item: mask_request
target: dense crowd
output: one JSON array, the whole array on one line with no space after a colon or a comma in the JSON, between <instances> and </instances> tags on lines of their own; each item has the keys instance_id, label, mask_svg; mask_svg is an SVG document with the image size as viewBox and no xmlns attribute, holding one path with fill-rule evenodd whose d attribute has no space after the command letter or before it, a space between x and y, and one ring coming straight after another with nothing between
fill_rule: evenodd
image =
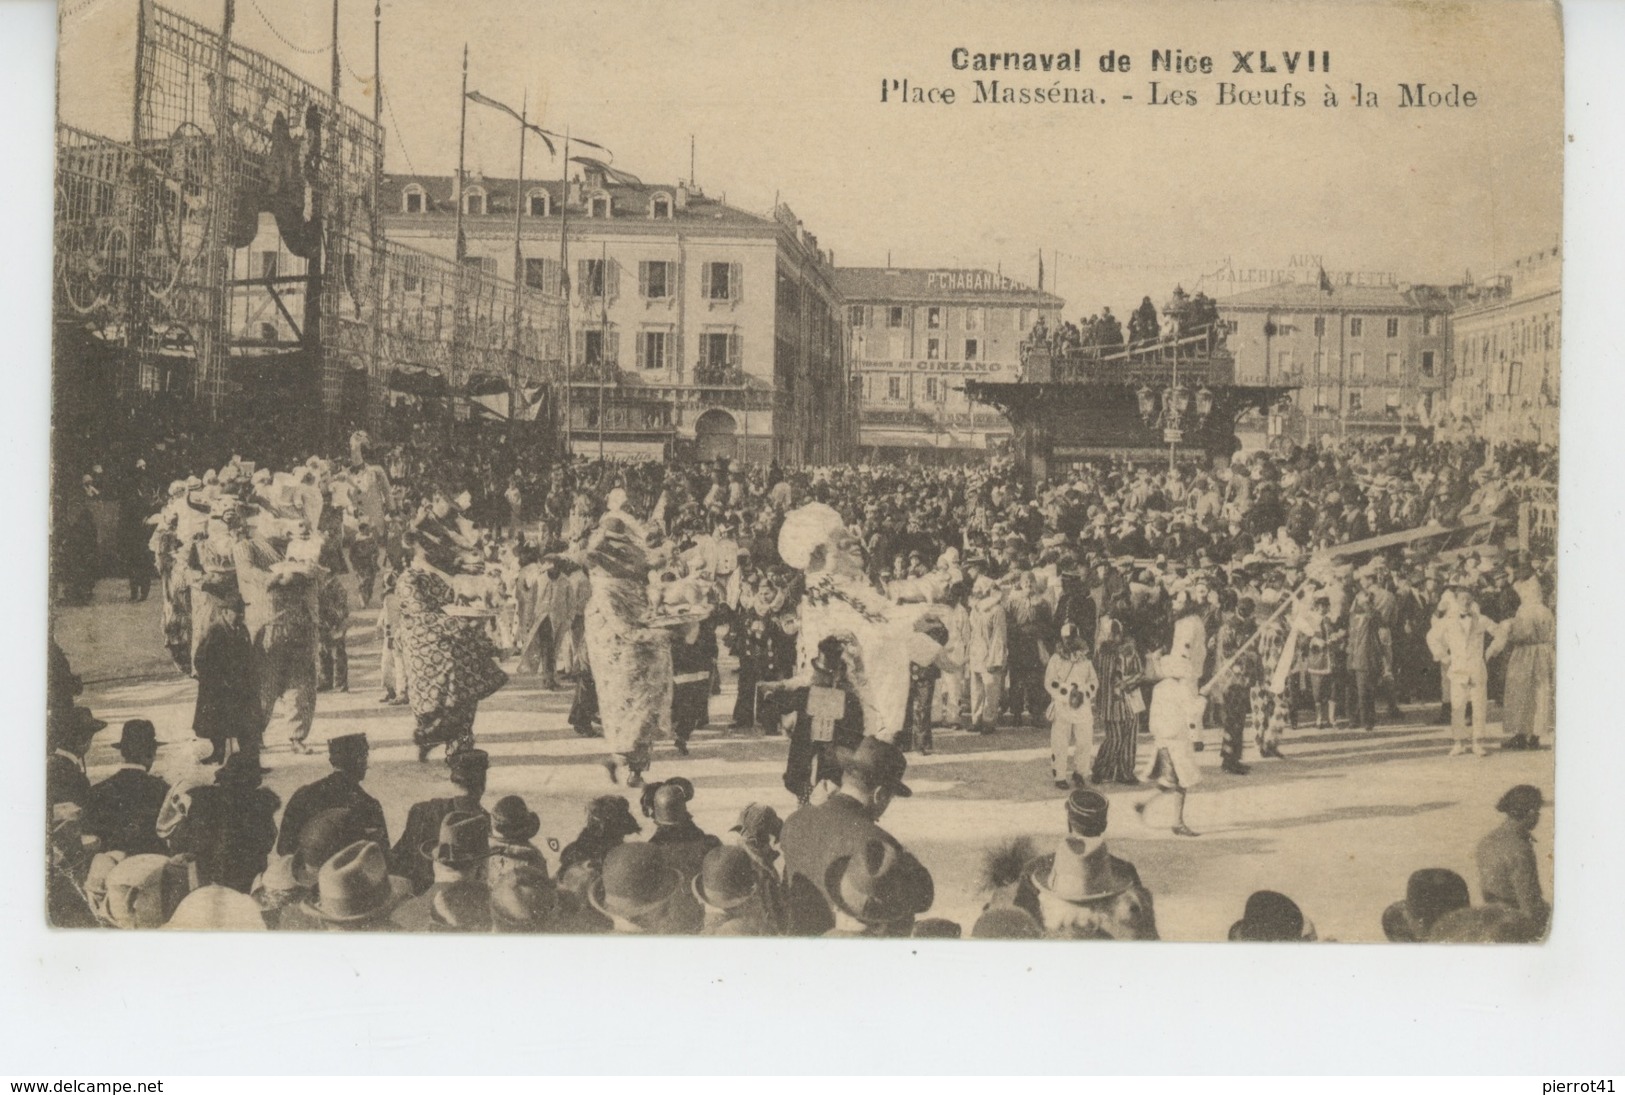
<instances>
[{"instance_id":1,"label":"dense crowd","mask_svg":"<svg viewBox=\"0 0 1625 1095\"><path fill-rule=\"evenodd\" d=\"M174 462L223 450L213 438L189 437L99 457L68 490L131 498L131 598L157 575L164 599L164 638L178 670L197 677L199 758L177 779L152 776L151 724L125 726L120 790L88 786L81 758L98 721L56 686L52 707L53 907L59 922L252 926L693 932L760 934L959 934L961 926L931 920L931 872L877 824L905 784L908 752L930 753L942 729L991 734L1023 722L1050 728L1050 778L1067 796L1068 833L1051 853L1020 845L989 851L987 912L970 934L1155 938L1153 897L1131 866L1104 850L1106 801L1090 784L1147 785L1142 809L1182 835L1204 727L1222 727L1222 772L1246 776L1245 750L1273 759L1299 720L1370 730L1401 703L1437 702L1458 754L1486 755L1489 702L1502 702L1507 748L1538 748L1552 734L1552 564L1548 554L1503 549L1523 485L1556 480L1551 450L1390 439L1249 455L1222 466L1146 467L1115 459L1079 464L1034 487L999 460L978 468L551 462L519 440L423 419L352 437L343 452L233 441L219 466ZM687 779L645 780L652 742L613 747L608 774L636 791L650 840L619 793L594 800L581 836L552 863L532 845L534 812L512 796L486 807L475 711L514 672L572 686L575 732L615 737L627 672L606 664L589 623L608 585L670 623L670 685L661 716L679 756L706 721L729 659L737 663L731 730L786 737L785 787L797 807L782 820L768 803L749 807L728 842L695 827ZM383 701L411 705L421 760L443 745L455 794L417 805L394 843L365 790L366 739L330 738L334 774L282 804L260 784L262 753L279 731L305 752L322 688L347 689L349 613L378 599ZM1509 822L1479 849L1484 906L1469 908L1461 877L1423 872L1385 925L1391 936L1469 938L1533 938L1546 924L1528 836L1542 805L1534 788L1515 788L1501 804ZM1313 930L1291 899L1264 891L1247 904L1236 938L1304 938ZM75 540L58 501L58 588L76 599ZM893 616L913 624L895 651L863 637ZM880 678L892 661L904 667L894 715ZM856 629L811 628L825 617L856 620Z\"/></svg>"}]
</instances>

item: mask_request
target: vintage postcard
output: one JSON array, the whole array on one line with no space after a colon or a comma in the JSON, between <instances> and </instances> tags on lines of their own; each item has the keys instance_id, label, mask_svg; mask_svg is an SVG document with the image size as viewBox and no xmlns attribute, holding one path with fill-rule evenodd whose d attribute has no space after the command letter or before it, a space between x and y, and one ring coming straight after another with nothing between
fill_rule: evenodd
<instances>
[{"instance_id":1,"label":"vintage postcard","mask_svg":"<svg viewBox=\"0 0 1625 1095\"><path fill-rule=\"evenodd\" d=\"M755 3L377 0L67 0L61 5L54 228L46 921L60 929L546 933L1286 942L1536 943L1552 914L1562 260L1563 46L1559 8L1544 2Z\"/></svg>"}]
</instances>

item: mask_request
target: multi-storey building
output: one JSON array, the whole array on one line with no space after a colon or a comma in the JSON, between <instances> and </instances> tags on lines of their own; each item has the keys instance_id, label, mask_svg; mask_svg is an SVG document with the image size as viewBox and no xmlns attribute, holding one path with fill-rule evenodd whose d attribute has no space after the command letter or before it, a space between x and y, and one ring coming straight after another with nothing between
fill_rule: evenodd
<instances>
[{"instance_id":1,"label":"multi-storey building","mask_svg":"<svg viewBox=\"0 0 1625 1095\"><path fill-rule=\"evenodd\" d=\"M462 204L463 259L550 294L567 289L571 370L567 412L572 445L577 452L658 456L666 452L802 464L846 460L855 441L831 256L783 204L768 218L729 206L685 184L654 185L594 162L582 161L583 170L568 182L506 180L469 176L458 195L455 176L387 176L382 193L387 237L447 256L455 255L458 205ZM561 231L567 232L568 269L562 267Z\"/></svg>"},{"instance_id":2,"label":"multi-storey building","mask_svg":"<svg viewBox=\"0 0 1625 1095\"><path fill-rule=\"evenodd\" d=\"M847 311L846 330L860 405L860 445L865 457L912 454L929 459L952 459L985 452L993 444L1011 437L1011 426L1001 413L969 401L962 388L967 377L1001 383L1020 379L1021 345L1041 316L1050 330L1058 325L1064 300L985 270L842 268L836 271L836 284Z\"/></svg>"},{"instance_id":3,"label":"multi-storey building","mask_svg":"<svg viewBox=\"0 0 1625 1095\"><path fill-rule=\"evenodd\" d=\"M1454 351L1443 426L1482 436L1495 443L1518 441L1557 442L1559 414L1561 259L1558 247L1517 261L1511 269L1486 284L1459 286L1450 330Z\"/></svg>"},{"instance_id":4,"label":"multi-storey building","mask_svg":"<svg viewBox=\"0 0 1625 1095\"><path fill-rule=\"evenodd\" d=\"M1430 426L1441 409L1448 362L1451 302L1447 291L1426 285L1359 286L1345 285L1324 288L1312 282L1284 282L1218 300L1218 311L1228 330L1227 346L1235 358L1236 383L1299 386L1290 429L1304 431L1300 438L1335 433L1383 433Z\"/></svg>"}]
</instances>

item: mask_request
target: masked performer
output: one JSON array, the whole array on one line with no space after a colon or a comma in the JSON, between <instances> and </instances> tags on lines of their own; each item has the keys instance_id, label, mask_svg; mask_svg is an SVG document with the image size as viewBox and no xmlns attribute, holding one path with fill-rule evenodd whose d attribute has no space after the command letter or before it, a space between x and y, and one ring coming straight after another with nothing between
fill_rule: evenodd
<instances>
[{"instance_id":1,"label":"masked performer","mask_svg":"<svg viewBox=\"0 0 1625 1095\"><path fill-rule=\"evenodd\" d=\"M805 591L800 608L797 677L804 680L812 676L812 660L822 641L832 635L847 640L846 657L850 677L864 706L866 733L891 743L905 727L913 665L932 665L943 647L914 626L929 606L892 604L866 577L862 546L832 507L813 501L787 514L781 529L777 548L785 563L805 573Z\"/></svg>"},{"instance_id":2,"label":"masked performer","mask_svg":"<svg viewBox=\"0 0 1625 1095\"><path fill-rule=\"evenodd\" d=\"M483 619L476 615L460 615L448 571L462 568L463 562L440 542L413 529L405 539L412 552L412 565L396 579L401 618L401 644L406 672L407 692L417 725L413 735L422 761L437 745L445 744L448 758L474 747L473 725L479 701L494 693L507 682L507 675L500 667Z\"/></svg>"},{"instance_id":3,"label":"masked performer","mask_svg":"<svg viewBox=\"0 0 1625 1095\"><path fill-rule=\"evenodd\" d=\"M607 512L589 539L586 558L592 588L585 611L585 644L592 676L596 686L599 715L610 754L604 764L614 782L624 768L628 787L642 786L652 741L670 736L673 688L670 632L646 625L651 611L648 593L648 563L642 529L622 512Z\"/></svg>"}]
</instances>

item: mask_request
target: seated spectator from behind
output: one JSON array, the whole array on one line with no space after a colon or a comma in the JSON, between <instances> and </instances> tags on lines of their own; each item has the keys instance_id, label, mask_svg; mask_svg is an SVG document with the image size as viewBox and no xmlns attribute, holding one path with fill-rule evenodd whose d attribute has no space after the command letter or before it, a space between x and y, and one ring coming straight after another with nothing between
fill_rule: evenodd
<instances>
[{"instance_id":1,"label":"seated spectator from behind","mask_svg":"<svg viewBox=\"0 0 1625 1095\"><path fill-rule=\"evenodd\" d=\"M1504 906L1520 914L1533 925L1536 938L1546 933L1551 909L1543 895L1530 834L1538 824L1544 802L1540 790L1530 785L1518 785L1509 790L1497 803L1497 810L1506 815L1506 821L1477 844L1476 856L1485 903Z\"/></svg>"},{"instance_id":2,"label":"seated spectator from behind","mask_svg":"<svg viewBox=\"0 0 1625 1095\"><path fill-rule=\"evenodd\" d=\"M99 838L103 849L131 854L164 853L167 849L157 832L158 816L169 790L168 783L149 772L156 759L159 745L153 724L144 718L125 722L120 740L115 745L123 760L119 770L91 788L87 812L88 830Z\"/></svg>"},{"instance_id":3,"label":"seated spectator from behind","mask_svg":"<svg viewBox=\"0 0 1625 1095\"><path fill-rule=\"evenodd\" d=\"M1430 932L1441 917L1470 905L1470 898L1466 881L1455 872L1442 868L1426 868L1412 873L1407 883L1406 898L1387 907L1382 916L1382 926L1386 938L1393 942L1428 942Z\"/></svg>"},{"instance_id":4,"label":"seated spectator from behind","mask_svg":"<svg viewBox=\"0 0 1625 1095\"><path fill-rule=\"evenodd\" d=\"M492 836L491 855L485 869L487 884L494 889L504 875L521 867L540 872L544 879L548 873L545 856L532 842L541 829L540 816L531 810L520 795L508 795L499 800L491 811Z\"/></svg>"},{"instance_id":5,"label":"seated spectator from behind","mask_svg":"<svg viewBox=\"0 0 1625 1095\"><path fill-rule=\"evenodd\" d=\"M830 864L826 885L836 925L825 936L909 937L918 915L928 910L934 899L933 879L912 856L885 840L870 840L858 854L839 857Z\"/></svg>"},{"instance_id":6,"label":"seated spectator from behind","mask_svg":"<svg viewBox=\"0 0 1625 1095\"><path fill-rule=\"evenodd\" d=\"M1274 891L1263 890L1253 893L1246 901L1243 918L1232 925L1228 937L1230 941L1255 942L1292 942L1315 941L1317 938L1313 924L1305 918L1299 906L1287 896Z\"/></svg>"},{"instance_id":7,"label":"seated spectator from behind","mask_svg":"<svg viewBox=\"0 0 1625 1095\"><path fill-rule=\"evenodd\" d=\"M601 875L589 890L588 899L593 908L610 920L615 934L643 934L666 935L697 934L703 925L703 912L684 883L681 872L670 864L659 848L646 844L622 844L606 854Z\"/></svg>"}]
</instances>

